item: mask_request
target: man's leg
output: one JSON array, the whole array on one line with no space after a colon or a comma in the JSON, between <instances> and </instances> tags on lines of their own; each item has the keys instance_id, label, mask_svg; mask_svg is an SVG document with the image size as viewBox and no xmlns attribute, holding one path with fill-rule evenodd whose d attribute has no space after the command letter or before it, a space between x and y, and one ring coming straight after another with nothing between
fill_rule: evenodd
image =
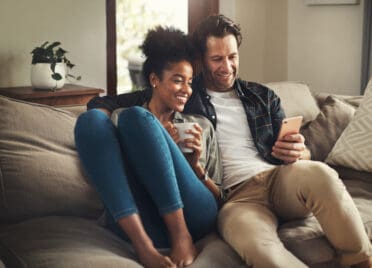
<instances>
[{"instance_id":1,"label":"man's leg","mask_svg":"<svg viewBox=\"0 0 372 268\"><path fill-rule=\"evenodd\" d=\"M347 265L355 264L367 259L372 253L371 244L366 233L358 211L353 201L342 182L335 171L323 163L312 161L298 161L295 164L279 166L271 193L275 213L285 220L303 217L312 212L318 220L331 244L334 246L340 255L340 260L342 264Z\"/></svg>"},{"instance_id":2,"label":"man's leg","mask_svg":"<svg viewBox=\"0 0 372 268\"><path fill-rule=\"evenodd\" d=\"M252 265L256 268L279 267L283 268L288 267L294 268L307 266L298 259L284 247L277 234L277 221L276 217L269 207L265 199L266 187L255 181L250 181L235 193L233 199L227 202L220 211L218 221L218 226L220 233L226 242L231 245L236 252L241 256L248 265Z\"/></svg>"}]
</instances>

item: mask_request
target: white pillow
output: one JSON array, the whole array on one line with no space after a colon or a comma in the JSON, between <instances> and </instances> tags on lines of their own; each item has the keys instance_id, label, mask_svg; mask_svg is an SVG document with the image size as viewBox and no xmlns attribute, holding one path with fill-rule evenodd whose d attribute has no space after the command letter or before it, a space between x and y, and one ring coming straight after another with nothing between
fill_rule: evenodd
<instances>
[{"instance_id":1,"label":"white pillow","mask_svg":"<svg viewBox=\"0 0 372 268\"><path fill-rule=\"evenodd\" d=\"M356 112L354 117L350 123L345 129L336 143L326 160L328 164L343 166L362 171L372 172L372 78L368 84L362 101Z\"/></svg>"}]
</instances>

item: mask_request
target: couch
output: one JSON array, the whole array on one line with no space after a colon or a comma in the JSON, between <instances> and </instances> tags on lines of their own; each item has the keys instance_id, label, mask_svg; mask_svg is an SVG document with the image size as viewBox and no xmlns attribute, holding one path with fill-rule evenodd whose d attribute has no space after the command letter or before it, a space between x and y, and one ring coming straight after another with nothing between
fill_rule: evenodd
<instances>
[{"instance_id":1,"label":"couch","mask_svg":"<svg viewBox=\"0 0 372 268\"><path fill-rule=\"evenodd\" d=\"M103 206L98 196L81 167L74 143L73 130L77 115L86 109L81 106L57 108L15 100L0 96L0 267L141 267L131 246L106 229L102 223ZM287 116L303 115L304 119L302 131L306 139L306 143L312 152L314 160L324 161L341 134L353 118L355 112L362 100L361 96L340 96L323 93L314 95L306 84L298 82L277 82L267 84L281 97ZM305 220L297 220L280 224L279 234L287 248L311 267L338 267L335 252L324 236L321 228L313 216ZM360 171L336 164L335 168L339 173L359 209L369 237L372 239L372 172ZM222 267L246 267L239 257L218 235L215 231L211 230L211 234L196 243L200 253L196 260L190 267ZM168 249L161 249L165 254Z\"/></svg>"}]
</instances>

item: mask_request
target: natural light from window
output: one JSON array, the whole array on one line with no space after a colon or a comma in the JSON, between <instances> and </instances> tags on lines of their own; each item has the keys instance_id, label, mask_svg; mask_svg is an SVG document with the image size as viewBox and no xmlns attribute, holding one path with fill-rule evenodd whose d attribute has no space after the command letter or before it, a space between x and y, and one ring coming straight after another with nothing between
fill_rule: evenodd
<instances>
[{"instance_id":1,"label":"natural light from window","mask_svg":"<svg viewBox=\"0 0 372 268\"><path fill-rule=\"evenodd\" d=\"M128 68L135 69L139 67L144 58L138 47L141 45L148 30L153 28L158 25L169 26L173 26L182 30L187 34L188 22L188 0L116 0L116 18L117 40L117 79L118 83L117 90L119 94L139 89L131 81Z\"/></svg>"}]
</instances>

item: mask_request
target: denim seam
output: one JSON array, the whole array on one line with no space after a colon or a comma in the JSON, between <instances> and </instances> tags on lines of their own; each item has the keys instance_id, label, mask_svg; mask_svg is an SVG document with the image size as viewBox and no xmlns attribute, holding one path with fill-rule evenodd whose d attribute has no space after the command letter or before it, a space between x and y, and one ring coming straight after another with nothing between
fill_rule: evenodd
<instances>
[{"instance_id":1,"label":"denim seam","mask_svg":"<svg viewBox=\"0 0 372 268\"><path fill-rule=\"evenodd\" d=\"M114 214L113 215L113 216L116 220L133 214L138 213L138 210L134 208L132 208L130 209L124 210L116 213Z\"/></svg>"},{"instance_id":2,"label":"denim seam","mask_svg":"<svg viewBox=\"0 0 372 268\"><path fill-rule=\"evenodd\" d=\"M176 203L171 205L163 208L159 209L161 215L169 213L181 208L183 208L183 206L182 202L178 202Z\"/></svg>"}]
</instances>

